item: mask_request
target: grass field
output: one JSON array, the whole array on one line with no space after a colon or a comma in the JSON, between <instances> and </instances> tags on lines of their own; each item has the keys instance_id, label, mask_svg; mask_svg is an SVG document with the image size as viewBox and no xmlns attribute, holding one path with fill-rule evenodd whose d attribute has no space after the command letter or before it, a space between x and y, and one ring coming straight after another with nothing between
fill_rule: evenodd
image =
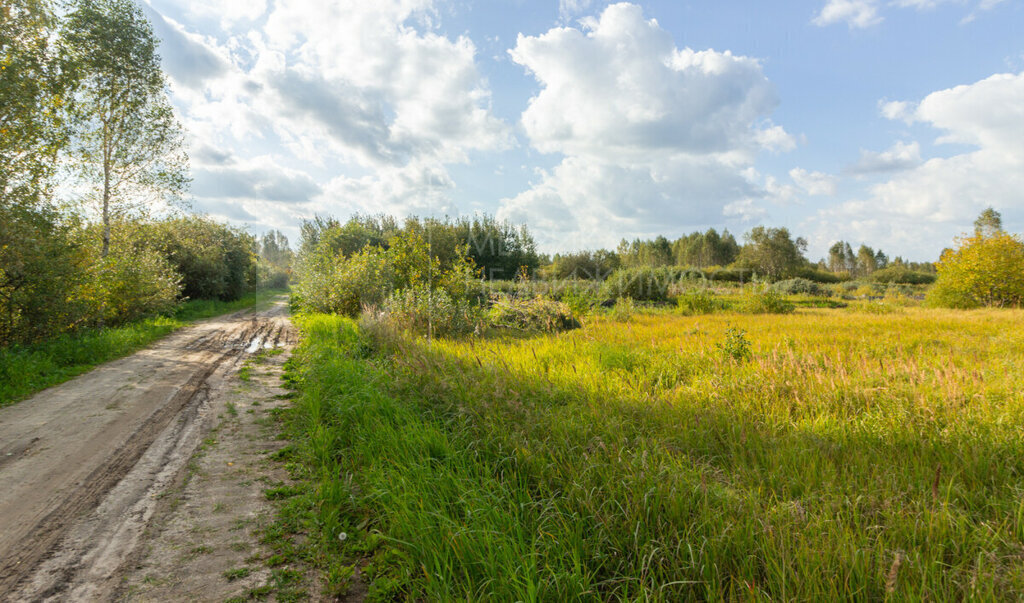
<instances>
[{"instance_id":1,"label":"grass field","mask_svg":"<svg viewBox=\"0 0 1024 603\"><path fill-rule=\"evenodd\" d=\"M291 377L300 390L286 424L294 445L283 453L305 485L288 503L276 536L282 554L302 554L323 566L331 583L343 589L352 564L363 559L372 597L438 600L658 600L1017 599L1024 586L1024 310L951 311L854 305L843 309L802 308L789 315L716 314L688 317L667 311L644 311L623 322L607 316L590 317L582 329L560 334L444 341L366 333L346 318L318 315L298 319L305 339L292 361ZM286 536L294 531L308 534L302 546Z\"/></svg>"},{"instance_id":2,"label":"grass field","mask_svg":"<svg viewBox=\"0 0 1024 603\"><path fill-rule=\"evenodd\" d=\"M189 301L181 305L172 316L160 316L146 319L115 328L95 329L64 336L34 345L0 348L0 407L14 403L42 390L84 373L98 365L130 354L182 327L199 320L265 303L272 298L287 293L283 290L269 290L251 293L233 302L206 300Z\"/></svg>"}]
</instances>

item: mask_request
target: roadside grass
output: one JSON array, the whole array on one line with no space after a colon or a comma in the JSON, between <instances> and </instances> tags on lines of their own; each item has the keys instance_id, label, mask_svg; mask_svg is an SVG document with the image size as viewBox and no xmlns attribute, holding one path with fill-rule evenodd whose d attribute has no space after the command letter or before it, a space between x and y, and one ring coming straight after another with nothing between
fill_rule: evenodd
<instances>
[{"instance_id":1,"label":"roadside grass","mask_svg":"<svg viewBox=\"0 0 1024 603\"><path fill-rule=\"evenodd\" d=\"M278 455L301 481L286 501L270 537L284 556L299 556L322 568L330 587L341 593L359 562L372 600L839 600L1014 600L1024 589L1024 313L1019 310L945 311L911 308L885 314L853 307L844 310L804 309L785 315L746 315L727 312L695 316L640 311L625 320L594 315L582 329L561 334L426 342L383 332L361 332L352 320L322 314L296 318L304 339L289 362L289 379L300 391L283 421L293 444ZM750 354L722 353L739 332Z\"/></svg>"},{"instance_id":2,"label":"roadside grass","mask_svg":"<svg viewBox=\"0 0 1024 603\"><path fill-rule=\"evenodd\" d=\"M185 302L170 316L156 316L115 328L93 329L63 336L37 344L0 348L0 407L10 405L44 389L61 383L90 370L96 366L128 355L175 331L196 321L253 307L265 305L272 299L288 292L284 290L265 290L251 293L235 301L198 300Z\"/></svg>"}]
</instances>

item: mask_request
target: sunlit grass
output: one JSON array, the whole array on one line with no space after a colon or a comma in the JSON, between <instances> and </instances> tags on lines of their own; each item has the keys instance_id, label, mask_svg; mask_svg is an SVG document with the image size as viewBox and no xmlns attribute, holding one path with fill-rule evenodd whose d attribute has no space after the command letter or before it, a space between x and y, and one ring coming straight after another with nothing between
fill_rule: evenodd
<instances>
[{"instance_id":1,"label":"sunlit grass","mask_svg":"<svg viewBox=\"0 0 1024 603\"><path fill-rule=\"evenodd\" d=\"M1021 310L947 311L855 304L843 309L798 309L795 314L751 316L725 312L686 318L671 310L639 312L627 321L592 315L583 329L552 335L454 341L380 337L369 348L351 322L329 316L306 317L302 322L305 338L294 365L302 390L290 422L310 487L304 502L315 516L315 544L328 566L358 556L372 556L376 589L417 599L492 598L501 600L646 599L1004 599L1024 591L1024 314ZM744 332L753 356L738 362L720 349L729 328Z\"/></svg>"},{"instance_id":2,"label":"sunlit grass","mask_svg":"<svg viewBox=\"0 0 1024 603\"><path fill-rule=\"evenodd\" d=\"M172 316L157 316L114 328L94 329L60 337L34 345L0 348L0 407L14 403L48 387L58 384L86 372L98 365L130 354L180 328L199 320L267 303L272 298L282 295L285 290L253 292L236 301L195 300L183 303Z\"/></svg>"}]
</instances>

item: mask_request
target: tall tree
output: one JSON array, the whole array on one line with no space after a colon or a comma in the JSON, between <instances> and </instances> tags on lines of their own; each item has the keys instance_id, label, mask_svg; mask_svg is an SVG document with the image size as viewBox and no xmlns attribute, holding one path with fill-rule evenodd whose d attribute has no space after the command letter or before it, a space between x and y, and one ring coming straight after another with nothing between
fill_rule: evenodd
<instances>
[{"instance_id":1,"label":"tall tree","mask_svg":"<svg viewBox=\"0 0 1024 603\"><path fill-rule=\"evenodd\" d=\"M738 262L744 267L766 274L773 279L785 278L793 275L808 263L804 255L808 243L802 238L793 239L787 228L768 228L758 225L745 236L747 242L740 251Z\"/></svg>"},{"instance_id":2,"label":"tall tree","mask_svg":"<svg viewBox=\"0 0 1024 603\"><path fill-rule=\"evenodd\" d=\"M102 257L109 253L112 221L123 216L145 212L157 202L174 204L187 187L187 157L183 149L182 134L167 95L167 82L161 69L156 39L140 8L131 0L75 0L65 21L63 40L67 47L70 65L76 76L76 93L74 99L75 132L75 156L99 203L102 216Z\"/></svg>"},{"instance_id":3,"label":"tall tree","mask_svg":"<svg viewBox=\"0 0 1024 603\"><path fill-rule=\"evenodd\" d=\"M66 141L63 115L66 80L62 75L59 58L51 44L54 22L52 7L46 0L4 0L0 6L0 202L7 206L16 203L34 206L48 197L50 182L57 154Z\"/></svg>"},{"instance_id":4,"label":"tall tree","mask_svg":"<svg viewBox=\"0 0 1024 603\"><path fill-rule=\"evenodd\" d=\"M983 237L991 237L1002 232L1002 223L1001 214L992 207L988 207L981 213L974 223L976 236Z\"/></svg>"}]
</instances>

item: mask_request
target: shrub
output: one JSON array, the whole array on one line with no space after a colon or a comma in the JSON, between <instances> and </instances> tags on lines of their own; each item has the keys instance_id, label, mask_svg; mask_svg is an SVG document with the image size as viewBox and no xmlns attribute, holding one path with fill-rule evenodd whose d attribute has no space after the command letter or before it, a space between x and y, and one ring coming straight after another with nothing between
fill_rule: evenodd
<instances>
[{"instance_id":1,"label":"shrub","mask_svg":"<svg viewBox=\"0 0 1024 603\"><path fill-rule=\"evenodd\" d=\"M979 233L974 236L960 239L957 248L948 250L944 253L937 267L938 278L929 295L928 301L930 305L958 308L1020 306L1024 301L1024 242L1017 236L1000 231L989 235Z\"/></svg>"},{"instance_id":2,"label":"shrub","mask_svg":"<svg viewBox=\"0 0 1024 603\"><path fill-rule=\"evenodd\" d=\"M688 315L709 314L721 309L722 305L710 292L705 289L694 289L677 296L677 304L679 308L683 313Z\"/></svg>"},{"instance_id":3,"label":"shrub","mask_svg":"<svg viewBox=\"0 0 1024 603\"><path fill-rule=\"evenodd\" d=\"M849 273L835 273L828 271L809 267L797 271L797 277L818 283L827 284L834 284L842 281L848 279Z\"/></svg>"},{"instance_id":4,"label":"shrub","mask_svg":"<svg viewBox=\"0 0 1024 603\"><path fill-rule=\"evenodd\" d=\"M463 335L473 332L481 324L481 310L464 299L455 299L442 289L432 290L423 284L394 292L385 300L379 317L395 329L405 329L421 335L443 337Z\"/></svg>"},{"instance_id":5,"label":"shrub","mask_svg":"<svg viewBox=\"0 0 1024 603\"><path fill-rule=\"evenodd\" d=\"M795 295L830 296L832 293L820 285L816 282L803 278L795 278L776 282L771 286L771 290L775 291L782 294Z\"/></svg>"},{"instance_id":6,"label":"shrub","mask_svg":"<svg viewBox=\"0 0 1024 603\"><path fill-rule=\"evenodd\" d=\"M607 298L620 299L626 297L640 301L651 301L660 302L667 301L669 286L678 280L680 276L679 271L671 268L655 268L643 267L617 270L609 277L602 288L602 292Z\"/></svg>"},{"instance_id":7,"label":"shrub","mask_svg":"<svg viewBox=\"0 0 1024 603\"><path fill-rule=\"evenodd\" d=\"M546 299L539 297L531 299L517 299L506 297L497 298L490 311L489 321L493 326L528 331L544 331L553 332L574 329L581 326L569 306L564 303Z\"/></svg>"},{"instance_id":8,"label":"shrub","mask_svg":"<svg viewBox=\"0 0 1024 603\"><path fill-rule=\"evenodd\" d=\"M636 312L636 308L635 303L631 297L624 297L618 299L612 308L611 313L613 320L624 322L630 320Z\"/></svg>"},{"instance_id":9,"label":"shrub","mask_svg":"<svg viewBox=\"0 0 1024 603\"><path fill-rule=\"evenodd\" d=\"M792 313L795 308L794 304L787 301L776 291L769 289L759 292L745 294L739 304L737 310L743 313L752 314L785 314Z\"/></svg>"},{"instance_id":10,"label":"shrub","mask_svg":"<svg viewBox=\"0 0 1024 603\"><path fill-rule=\"evenodd\" d=\"M296 296L304 307L315 312L334 313L355 317L364 305L381 305L393 289L393 271L387 260L386 252L377 247L367 247L347 259L318 253L303 266L303 277L296 288Z\"/></svg>"},{"instance_id":11,"label":"shrub","mask_svg":"<svg viewBox=\"0 0 1024 603\"><path fill-rule=\"evenodd\" d=\"M929 284L934 283L936 279L936 275L917 271L913 271L903 266L892 266L877 270L870 274L868 278L872 281L880 283L899 284Z\"/></svg>"},{"instance_id":12,"label":"shrub","mask_svg":"<svg viewBox=\"0 0 1024 603\"><path fill-rule=\"evenodd\" d=\"M120 324L154 314L170 312L176 305L182 288L180 278L163 256L154 250L145 250L131 255L113 252L97 264L94 269L96 300L99 304L99 318L106 324Z\"/></svg>"},{"instance_id":13,"label":"shrub","mask_svg":"<svg viewBox=\"0 0 1024 603\"><path fill-rule=\"evenodd\" d=\"M751 345L744 330L733 327L729 327L726 331L726 336L724 342L716 344L716 347L725 358L740 361L748 360L752 356Z\"/></svg>"},{"instance_id":14,"label":"shrub","mask_svg":"<svg viewBox=\"0 0 1024 603\"><path fill-rule=\"evenodd\" d=\"M589 311L596 301L591 297L581 292L571 291L567 291L562 296L561 300L570 310L574 316L579 317L585 316Z\"/></svg>"},{"instance_id":15,"label":"shrub","mask_svg":"<svg viewBox=\"0 0 1024 603\"><path fill-rule=\"evenodd\" d=\"M122 230L136 230L128 235L136 249L151 248L162 253L181 277L183 286L182 294L189 299L220 299L224 301L231 301L240 298L249 288L254 286L253 277L256 273L257 249L255 238L246 232L215 221L206 217L191 216L136 226L122 225Z\"/></svg>"}]
</instances>

